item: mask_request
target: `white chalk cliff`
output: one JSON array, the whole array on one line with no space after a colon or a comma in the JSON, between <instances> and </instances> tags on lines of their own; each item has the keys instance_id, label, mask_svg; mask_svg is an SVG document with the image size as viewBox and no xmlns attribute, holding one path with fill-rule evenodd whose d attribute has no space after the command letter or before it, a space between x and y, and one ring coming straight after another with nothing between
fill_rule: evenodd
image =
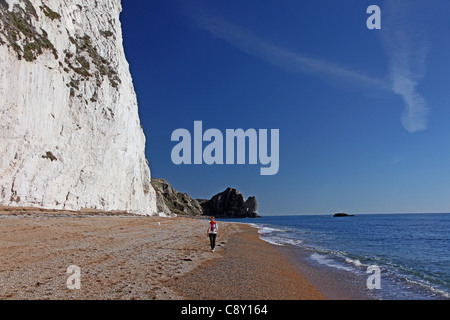
<instances>
[{"instance_id":1,"label":"white chalk cliff","mask_svg":"<svg viewBox=\"0 0 450 320\"><path fill-rule=\"evenodd\" d=\"M150 169L145 156L145 138L140 122L135 92L123 48L120 18L121 0L0 0L0 205L17 206L28 206L57 209L78 210L85 208L110 211L119 210L140 214L157 215L155 192L151 185Z\"/></svg>"}]
</instances>

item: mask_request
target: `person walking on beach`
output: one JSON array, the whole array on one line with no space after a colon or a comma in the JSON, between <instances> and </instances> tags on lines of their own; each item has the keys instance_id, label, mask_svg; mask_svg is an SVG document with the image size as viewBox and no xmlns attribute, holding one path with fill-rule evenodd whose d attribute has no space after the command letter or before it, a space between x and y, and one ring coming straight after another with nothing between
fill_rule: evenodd
<instances>
[{"instance_id":1,"label":"person walking on beach","mask_svg":"<svg viewBox=\"0 0 450 320\"><path fill-rule=\"evenodd\" d=\"M218 226L216 222L214 217L211 217L208 228L207 235L208 235L210 240L211 250L213 253L215 250L215 242L217 234L218 228Z\"/></svg>"}]
</instances>

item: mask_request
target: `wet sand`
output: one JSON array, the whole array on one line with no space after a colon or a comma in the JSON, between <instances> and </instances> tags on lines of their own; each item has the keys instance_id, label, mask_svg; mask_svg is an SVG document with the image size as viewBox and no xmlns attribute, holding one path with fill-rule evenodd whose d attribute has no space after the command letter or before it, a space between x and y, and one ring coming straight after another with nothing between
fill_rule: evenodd
<instances>
[{"instance_id":1,"label":"wet sand","mask_svg":"<svg viewBox=\"0 0 450 320\"><path fill-rule=\"evenodd\" d=\"M146 217L121 213L75 212L18 208L0 208L0 299L75 299L98 300L110 299L167 300L202 299L214 300L269 299L295 300L300 299L326 299L324 295L302 275L297 267L271 245L259 239L256 229L242 224L221 222L216 251L211 253L206 233L207 220L180 217L175 218ZM67 268L73 264L80 268L81 289L67 289Z\"/></svg>"},{"instance_id":2,"label":"wet sand","mask_svg":"<svg viewBox=\"0 0 450 320\"><path fill-rule=\"evenodd\" d=\"M311 252L303 248L286 246L277 246L276 249L291 263L297 267L305 278L315 286L330 300L377 300L376 294L367 289L366 283L367 275L361 275L327 266L318 265L310 260Z\"/></svg>"}]
</instances>

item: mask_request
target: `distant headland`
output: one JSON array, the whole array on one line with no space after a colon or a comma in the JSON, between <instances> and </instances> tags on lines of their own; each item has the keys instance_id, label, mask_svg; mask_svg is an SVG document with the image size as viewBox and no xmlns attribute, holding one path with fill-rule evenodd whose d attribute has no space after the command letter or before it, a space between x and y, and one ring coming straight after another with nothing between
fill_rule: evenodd
<instances>
[{"instance_id":1,"label":"distant headland","mask_svg":"<svg viewBox=\"0 0 450 320\"><path fill-rule=\"evenodd\" d=\"M213 216L223 218L254 218L259 217L257 210L258 204L256 198L252 196L245 200L244 196L237 190L229 187L224 191L215 195L210 199L195 199L191 197L186 193L179 192L172 187L165 179L158 179L152 178L151 183L156 192L157 204L157 210L167 215L176 214L190 216Z\"/></svg>"}]
</instances>

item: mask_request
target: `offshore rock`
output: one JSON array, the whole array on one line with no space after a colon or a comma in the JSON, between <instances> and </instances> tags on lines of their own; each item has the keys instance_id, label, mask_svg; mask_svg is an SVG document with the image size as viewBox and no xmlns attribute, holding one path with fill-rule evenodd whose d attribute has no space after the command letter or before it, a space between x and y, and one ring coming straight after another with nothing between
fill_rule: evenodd
<instances>
[{"instance_id":1,"label":"offshore rock","mask_svg":"<svg viewBox=\"0 0 450 320\"><path fill-rule=\"evenodd\" d=\"M335 217L352 217L355 215L344 213L336 213L332 216Z\"/></svg>"}]
</instances>

